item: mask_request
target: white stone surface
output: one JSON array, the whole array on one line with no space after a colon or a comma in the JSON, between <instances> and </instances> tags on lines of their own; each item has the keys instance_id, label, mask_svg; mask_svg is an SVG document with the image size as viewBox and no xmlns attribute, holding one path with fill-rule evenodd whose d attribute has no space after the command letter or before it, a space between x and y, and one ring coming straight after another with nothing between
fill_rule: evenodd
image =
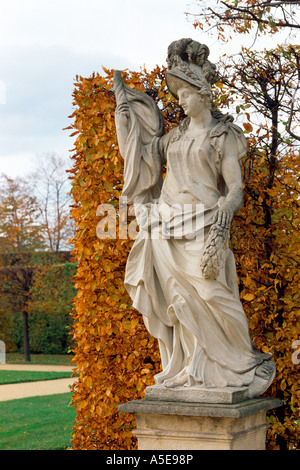
<instances>
[{"instance_id":1,"label":"white stone surface","mask_svg":"<svg viewBox=\"0 0 300 470\"><path fill-rule=\"evenodd\" d=\"M153 386L151 387L147 387L145 393L145 397L147 400L151 400L171 402L196 403L222 404L229 403L237 403L248 398L248 387L234 388L235 387L211 388L208 389L200 386L190 387L169 388L158 386Z\"/></svg>"},{"instance_id":2,"label":"white stone surface","mask_svg":"<svg viewBox=\"0 0 300 470\"><path fill-rule=\"evenodd\" d=\"M256 415L240 419L200 417L192 417L168 415L137 415L137 428L134 433L138 439L138 450L174 450L178 451L183 450L265 450L266 434L267 427L264 411Z\"/></svg>"}]
</instances>

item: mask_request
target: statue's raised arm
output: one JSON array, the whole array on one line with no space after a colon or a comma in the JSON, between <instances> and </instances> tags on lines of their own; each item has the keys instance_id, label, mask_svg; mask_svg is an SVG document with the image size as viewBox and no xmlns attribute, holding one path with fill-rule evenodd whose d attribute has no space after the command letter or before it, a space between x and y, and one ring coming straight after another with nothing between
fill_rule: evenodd
<instances>
[{"instance_id":1,"label":"statue's raised arm","mask_svg":"<svg viewBox=\"0 0 300 470\"><path fill-rule=\"evenodd\" d=\"M120 152L124 160L124 186L122 195L127 197L127 202L132 203L151 202L159 197L162 182L161 173L161 162L156 152L152 150L151 145L154 138L164 135L164 123L162 115L158 107L153 99L145 93L131 88L124 84L120 71L114 71L114 86L117 105L115 117L118 141Z\"/></svg>"}]
</instances>

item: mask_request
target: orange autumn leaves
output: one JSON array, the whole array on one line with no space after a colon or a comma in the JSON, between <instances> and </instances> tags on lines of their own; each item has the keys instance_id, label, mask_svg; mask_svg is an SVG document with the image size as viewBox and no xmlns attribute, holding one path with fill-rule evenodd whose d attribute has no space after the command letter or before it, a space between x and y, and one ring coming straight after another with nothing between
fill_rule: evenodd
<instances>
[{"instance_id":1,"label":"orange autumn leaves","mask_svg":"<svg viewBox=\"0 0 300 470\"><path fill-rule=\"evenodd\" d=\"M160 371L160 360L157 342L146 331L140 314L132 308L131 301L124 287L124 273L126 261L134 240L119 237L120 217L116 219L116 239L98 239L97 226L103 217L98 208L100 204L110 204L118 211L123 182L123 162L119 152L114 121L115 101L113 90L112 71L105 69L105 77L95 74L88 78L77 77L75 85L73 122L70 128L76 138L73 156L74 165L71 172L73 203L72 214L76 224L74 259L78 264L76 279L77 294L74 300L74 315L75 363L80 375L73 392L73 400L77 414L74 426L73 449L136 449L136 440L131 430L135 427L134 416L117 412L118 404L143 397L146 386L153 384L153 376ZM242 163L245 182L245 204L234 221L232 228L232 245L236 258L242 300L247 314L254 342L259 349L273 354L278 368L277 376L269 392L274 397L280 389L285 403L285 418L279 422L275 414L270 417L269 446L275 447L278 433L295 445L295 411L300 401L297 388L298 366L292 362L292 343L298 338L297 317L298 290L297 257L297 198L292 190L298 163L289 153L278 164L275 183L268 189L265 184L268 173L268 160L262 150L255 156L251 155ZM151 72L127 72L123 74L126 83L149 94L160 105L165 119L166 131L178 123L181 110L167 91L164 80L164 70L158 67ZM259 198L265 191L269 191L272 219L271 225L265 226L264 197ZM273 253L266 258L264 242L271 236L274 244ZM244 126L250 142L253 137L252 126L248 121ZM128 224L133 220L128 215Z\"/></svg>"}]
</instances>

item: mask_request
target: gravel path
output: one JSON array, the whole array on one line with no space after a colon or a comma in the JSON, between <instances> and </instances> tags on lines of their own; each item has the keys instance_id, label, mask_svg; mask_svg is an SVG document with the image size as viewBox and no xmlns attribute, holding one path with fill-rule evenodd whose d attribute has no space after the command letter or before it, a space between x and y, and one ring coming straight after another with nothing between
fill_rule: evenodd
<instances>
[{"instance_id":1,"label":"gravel path","mask_svg":"<svg viewBox=\"0 0 300 470\"><path fill-rule=\"evenodd\" d=\"M6 401L28 397L50 395L70 392L70 386L77 380L76 376L72 378L68 378L31 382L12 384L6 384L0 385L0 401ZM36 365L26 364L22 365L6 364L0 364L0 370L40 371L59 371L63 372L68 371L72 372L74 368L73 366L64 366Z\"/></svg>"}]
</instances>

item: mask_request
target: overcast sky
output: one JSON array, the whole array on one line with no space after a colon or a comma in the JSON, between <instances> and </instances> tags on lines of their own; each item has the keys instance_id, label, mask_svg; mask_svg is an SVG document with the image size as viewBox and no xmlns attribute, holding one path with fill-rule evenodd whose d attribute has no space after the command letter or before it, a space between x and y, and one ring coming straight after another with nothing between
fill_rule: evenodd
<instances>
[{"instance_id":1,"label":"overcast sky","mask_svg":"<svg viewBox=\"0 0 300 470\"><path fill-rule=\"evenodd\" d=\"M5 173L12 177L25 175L32 167L32 162L36 159L53 152L69 157L73 143L68 131L61 130L72 122L68 117L72 111L72 96L74 77L78 75L89 77L94 71L102 73L102 66L109 68L139 70L145 65L149 71L156 65L165 65L167 47L171 41L185 37L191 37L208 45L211 50L211 60L216 61L221 53L228 51L228 46L221 48L214 36L208 36L192 27L192 20L186 18L185 11L196 12L195 2L182 0L10 0L0 0L0 173ZM230 53L240 48L240 44L230 44Z\"/></svg>"}]
</instances>

